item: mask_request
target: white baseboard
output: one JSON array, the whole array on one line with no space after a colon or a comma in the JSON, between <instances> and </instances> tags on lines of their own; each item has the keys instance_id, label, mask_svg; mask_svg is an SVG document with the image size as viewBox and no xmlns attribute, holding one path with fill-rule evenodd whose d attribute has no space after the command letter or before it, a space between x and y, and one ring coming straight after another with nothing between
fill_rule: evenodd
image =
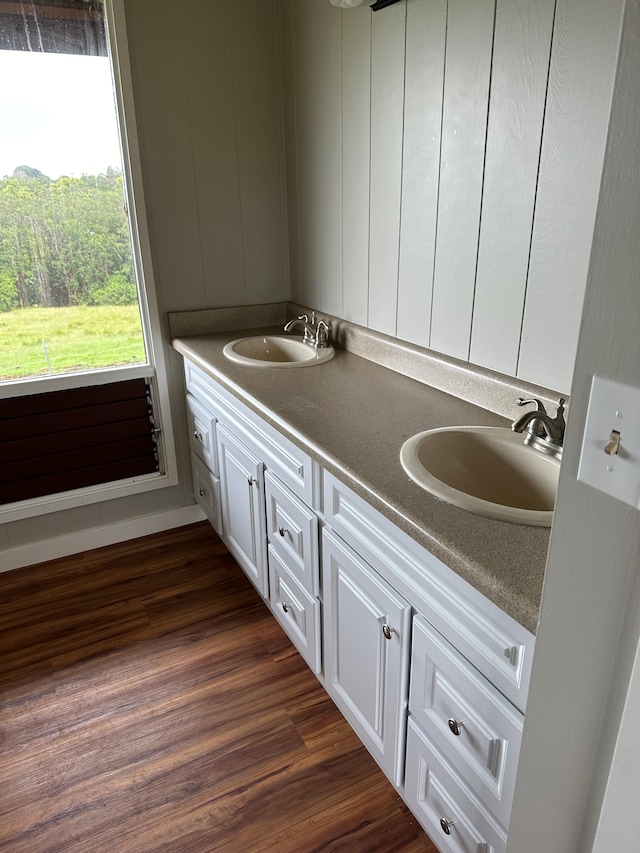
<instances>
[{"instance_id":1,"label":"white baseboard","mask_svg":"<svg viewBox=\"0 0 640 853\"><path fill-rule=\"evenodd\" d=\"M206 517L198 505L194 505L98 527L80 531L51 539L45 540L6 550L0 554L0 573L11 570L136 538L205 520Z\"/></svg>"}]
</instances>

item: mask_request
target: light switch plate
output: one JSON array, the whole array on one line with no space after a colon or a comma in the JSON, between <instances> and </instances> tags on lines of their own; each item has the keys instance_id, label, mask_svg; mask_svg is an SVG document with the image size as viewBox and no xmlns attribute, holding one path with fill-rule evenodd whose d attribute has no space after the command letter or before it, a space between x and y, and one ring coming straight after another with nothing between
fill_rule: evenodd
<instances>
[{"instance_id":1,"label":"light switch plate","mask_svg":"<svg viewBox=\"0 0 640 853\"><path fill-rule=\"evenodd\" d=\"M640 508L640 389L594 376L592 384L578 473L579 480L636 508ZM618 443L618 453L614 452Z\"/></svg>"}]
</instances>

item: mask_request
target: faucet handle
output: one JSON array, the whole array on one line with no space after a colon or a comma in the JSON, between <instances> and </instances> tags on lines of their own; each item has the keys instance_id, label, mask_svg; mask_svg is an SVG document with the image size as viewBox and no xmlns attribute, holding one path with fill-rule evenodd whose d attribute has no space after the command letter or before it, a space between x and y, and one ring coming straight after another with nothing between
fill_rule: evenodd
<instances>
[{"instance_id":1,"label":"faucet handle","mask_svg":"<svg viewBox=\"0 0 640 853\"><path fill-rule=\"evenodd\" d=\"M558 404L557 410L554 419L559 422L564 423L564 419L565 403L566 402L565 398L560 398Z\"/></svg>"},{"instance_id":2,"label":"faucet handle","mask_svg":"<svg viewBox=\"0 0 640 853\"><path fill-rule=\"evenodd\" d=\"M546 410L542 401L537 398L526 399L524 398L517 398L516 403L519 407L527 405L532 404L536 405L536 410L546 413ZM565 402L562 399L561 403Z\"/></svg>"},{"instance_id":3,"label":"faucet handle","mask_svg":"<svg viewBox=\"0 0 640 853\"><path fill-rule=\"evenodd\" d=\"M331 325L324 320L319 320L316 326L315 345L317 347L324 347L328 346L328 335Z\"/></svg>"},{"instance_id":4,"label":"faucet handle","mask_svg":"<svg viewBox=\"0 0 640 853\"><path fill-rule=\"evenodd\" d=\"M310 319L308 314L306 313L298 316L297 319L305 322L313 328L317 326L316 313L313 309Z\"/></svg>"}]
</instances>

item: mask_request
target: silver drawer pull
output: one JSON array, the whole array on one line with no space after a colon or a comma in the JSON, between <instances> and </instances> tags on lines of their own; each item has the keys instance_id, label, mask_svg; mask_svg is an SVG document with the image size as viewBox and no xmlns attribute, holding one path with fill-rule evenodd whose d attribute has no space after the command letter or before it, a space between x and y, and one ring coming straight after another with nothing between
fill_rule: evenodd
<instances>
[{"instance_id":1,"label":"silver drawer pull","mask_svg":"<svg viewBox=\"0 0 640 853\"><path fill-rule=\"evenodd\" d=\"M516 666L518 661L519 649L516 645L504 648L503 655L512 666Z\"/></svg>"},{"instance_id":2,"label":"silver drawer pull","mask_svg":"<svg viewBox=\"0 0 640 853\"><path fill-rule=\"evenodd\" d=\"M288 529L284 528L283 526L279 526L278 528L278 532L281 537L285 537L285 535L289 532Z\"/></svg>"},{"instance_id":3,"label":"silver drawer pull","mask_svg":"<svg viewBox=\"0 0 640 853\"><path fill-rule=\"evenodd\" d=\"M464 724L462 721L458 721L453 718L448 718L448 725L451 732L456 736L460 736Z\"/></svg>"},{"instance_id":4,"label":"silver drawer pull","mask_svg":"<svg viewBox=\"0 0 640 853\"><path fill-rule=\"evenodd\" d=\"M289 606L285 603L283 601L282 606L282 608L285 613L288 613L289 611Z\"/></svg>"},{"instance_id":5,"label":"silver drawer pull","mask_svg":"<svg viewBox=\"0 0 640 853\"><path fill-rule=\"evenodd\" d=\"M194 434L194 438L199 441L202 441L202 434L196 430L195 430L193 436Z\"/></svg>"},{"instance_id":6,"label":"silver drawer pull","mask_svg":"<svg viewBox=\"0 0 640 853\"><path fill-rule=\"evenodd\" d=\"M199 494L201 497L205 497L206 495L206 490L202 488L199 488Z\"/></svg>"},{"instance_id":7,"label":"silver drawer pull","mask_svg":"<svg viewBox=\"0 0 640 853\"><path fill-rule=\"evenodd\" d=\"M396 629L392 627L387 624L383 624L382 629L383 634L386 639L389 640L391 639L393 634L396 633Z\"/></svg>"},{"instance_id":8,"label":"silver drawer pull","mask_svg":"<svg viewBox=\"0 0 640 853\"><path fill-rule=\"evenodd\" d=\"M440 818L440 825L443 832L447 835L451 835L451 827L455 824L455 820L448 820L444 818Z\"/></svg>"}]
</instances>

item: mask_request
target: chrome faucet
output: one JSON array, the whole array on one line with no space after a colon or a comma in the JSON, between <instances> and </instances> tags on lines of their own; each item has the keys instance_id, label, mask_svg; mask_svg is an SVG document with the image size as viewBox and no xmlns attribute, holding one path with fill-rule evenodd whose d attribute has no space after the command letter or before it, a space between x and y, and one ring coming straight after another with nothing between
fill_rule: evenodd
<instances>
[{"instance_id":1,"label":"chrome faucet","mask_svg":"<svg viewBox=\"0 0 640 853\"><path fill-rule=\"evenodd\" d=\"M325 348L329 346L328 334L331 327L328 323L323 320L317 321L315 311L313 311L310 320L307 314L302 315L286 323L284 327L284 332L288 332L300 326L304 331L303 338L303 342L311 346L316 349L321 348Z\"/></svg>"},{"instance_id":2,"label":"chrome faucet","mask_svg":"<svg viewBox=\"0 0 640 853\"><path fill-rule=\"evenodd\" d=\"M536 404L536 410L529 411L512 423L512 431L521 433L527 430L524 443L542 452L556 457L561 460L563 443L566 426L564 415L565 398L560 398L556 414L553 418L547 413L542 402L536 398L530 399L519 398L516 402L518 406Z\"/></svg>"}]
</instances>

